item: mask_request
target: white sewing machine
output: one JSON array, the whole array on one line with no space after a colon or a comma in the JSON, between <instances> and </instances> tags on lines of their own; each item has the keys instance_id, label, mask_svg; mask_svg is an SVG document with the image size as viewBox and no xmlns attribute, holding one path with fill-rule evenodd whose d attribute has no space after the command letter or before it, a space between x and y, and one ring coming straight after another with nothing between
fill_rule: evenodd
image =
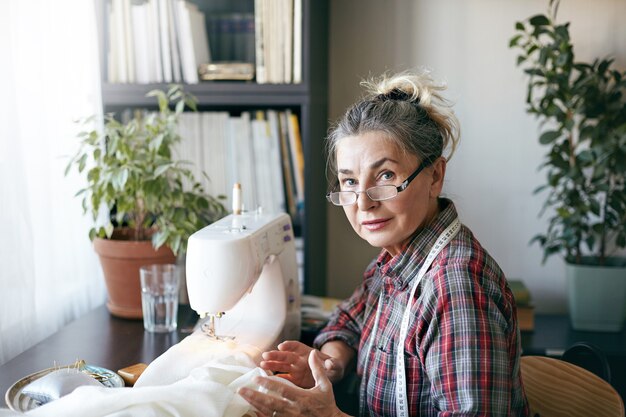
<instances>
[{"instance_id":1,"label":"white sewing machine","mask_svg":"<svg viewBox=\"0 0 626 417\"><path fill-rule=\"evenodd\" d=\"M191 308L208 319L203 328L210 337L233 339L237 342L254 345L263 350L273 348L281 341L289 339L297 340L300 335L300 296L293 231L289 216L285 214L269 214L246 213L235 215L230 215L193 234L188 241L186 264L187 287Z\"/></svg>"}]
</instances>

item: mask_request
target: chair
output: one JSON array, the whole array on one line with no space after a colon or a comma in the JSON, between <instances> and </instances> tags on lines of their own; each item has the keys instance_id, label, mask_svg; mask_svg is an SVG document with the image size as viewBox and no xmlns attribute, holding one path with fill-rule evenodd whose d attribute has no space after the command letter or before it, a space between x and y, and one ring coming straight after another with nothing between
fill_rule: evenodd
<instances>
[{"instance_id":1,"label":"chair","mask_svg":"<svg viewBox=\"0 0 626 417\"><path fill-rule=\"evenodd\" d=\"M603 351L593 344L586 342L577 342L568 348L561 356L561 360L577 365L597 375L609 383L611 383L611 372L609 363L607 358Z\"/></svg>"},{"instance_id":2,"label":"chair","mask_svg":"<svg viewBox=\"0 0 626 417\"><path fill-rule=\"evenodd\" d=\"M592 416L615 417L624 417L624 405L620 396L610 384L592 373L576 365L561 360L539 356L522 356L521 361L521 374L525 392L530 406L530 415L534 417L588 417Z\"/></svg>"}]
</instances>

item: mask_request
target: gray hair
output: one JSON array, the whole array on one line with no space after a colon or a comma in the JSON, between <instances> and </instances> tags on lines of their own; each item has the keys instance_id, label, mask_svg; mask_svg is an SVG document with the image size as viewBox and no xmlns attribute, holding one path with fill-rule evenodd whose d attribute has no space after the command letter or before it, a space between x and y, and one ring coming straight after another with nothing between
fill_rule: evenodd
<instances>
[{"instance_id":1,"label":"gray hair","mask_svg":"<svg viewBox=\"0 0 626 417\"><path fill-rule=\"evenodd\" d=\"M439 94L447 87L443 84L436 84L427 72L417 73L404 72L393 76L384 75L380 78L360 82L366 89L366 95L347 110L343 117L331 127L327 139L328 171L332 179L337 177L336 148L341 139L350 136L356 136L375 131L384 133L386 137L398 145L401 150L417 156L419 160L428 159L433 162L447 149L446 159L450 159L458 143L460 135L458 120L454 114L449 103Z\"/></svg>"}]
</instances>

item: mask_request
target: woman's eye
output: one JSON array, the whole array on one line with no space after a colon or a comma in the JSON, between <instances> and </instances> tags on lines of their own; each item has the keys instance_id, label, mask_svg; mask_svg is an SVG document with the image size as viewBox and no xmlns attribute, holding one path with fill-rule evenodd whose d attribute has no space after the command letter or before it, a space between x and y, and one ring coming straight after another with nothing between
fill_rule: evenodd
<instances>
[{"instance_id":1,"label":"woman's eye","mask_svg":"<svg viewBox=\"0 0 626 417\"><path fill-rule=\"evenodd\" d=\"M393 172L387 171L383 173L382 173L380 177L383 180L388 181L394 179L395 176Z\"/></svg>"},{"instance_id":2,"label":"woman's eye","mask_svg":"<svg viewBox=\"0 0 626 417\"><path fill-rule=\"evenodd\" d=\"M341 180L341 183L343 187L353 187L356 185L356 181L353 179L349 178Z\"/></svg>"}]
</instances>

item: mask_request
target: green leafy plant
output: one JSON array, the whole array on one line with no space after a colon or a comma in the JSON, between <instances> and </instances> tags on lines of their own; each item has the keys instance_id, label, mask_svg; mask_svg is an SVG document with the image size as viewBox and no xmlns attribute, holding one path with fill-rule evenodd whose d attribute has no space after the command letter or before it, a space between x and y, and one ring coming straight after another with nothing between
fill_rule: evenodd
<instances>
[{"instance_id":1,"label":"green leafy plant","mask_svg":"<svg viewBox=\"0 0 626 417\"><path fill-rule=\"evenodd\" d=\"M539 118L544 128L538 141L549 148L541 168L546 171L546 183L535 190L535 194L549 189L541 214L550 209L551 215L547 231L532 238L544 249L544 260L551 255L561 252L569 263L604 265L612 250L626 247L626 200L625 183L626 161L626 73L612 68L613 59L597 59L590 63L575 61L573 46L569 34L569 23L559 24L555 21L560 1L550 0L548 15L539 14L516 24L516 34L510 41L509 46L521 50L516 62L529 76L526 101L527 112Z\"/></svg>"},{"instance_id":2,"label":"green leafy plant","mask_svg":"<svg viewBox=\"0 0 626 417\"><path fill-rule=\"evenodd\" d=\"M158 112L136 112L135 116L126 123L121 123L110 114L105 116L103 128L84 131L79 134L80 148L70 160L65 171L66 176L73 167L77 167L79 173L86 173L87 186L76 193L83 196L82 202L85 213L90 212L97 223L101 209L114 214L90 230L89 235L92 240L96 237L112 238L115 224L128 226L131 230L130 240L151 240L155 249L165 244L170 247L175 254L186 249L187 238L194 232L225 215L226 211L218 198L207 195L188 167L188 162L174 159L173 146L182 139L176 131L180 116L186 107L196 110L196 99L182 90L181 86L172 86L168 91L154 90L147 94L158 102ZM88 126L93 126L96 118L92 117L82 122Z\"/></svg>"}]
</instances>

